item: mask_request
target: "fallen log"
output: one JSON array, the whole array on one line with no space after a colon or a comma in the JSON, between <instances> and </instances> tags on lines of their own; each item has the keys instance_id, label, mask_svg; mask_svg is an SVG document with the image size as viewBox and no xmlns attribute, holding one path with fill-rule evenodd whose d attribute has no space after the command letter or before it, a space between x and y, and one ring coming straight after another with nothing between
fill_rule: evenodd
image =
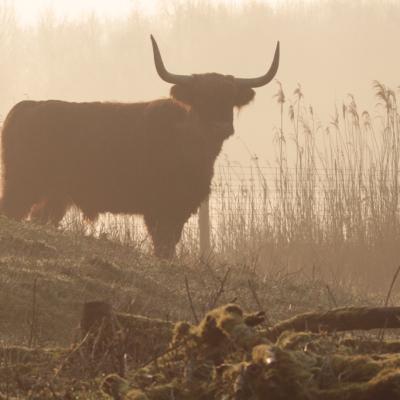
<instances>
[{"instance_id":1,"label":"fallen log","mask_svg":"<svg viewBox=\"0 0 400 400\"><path fill-rule=\"evenodd\" d=\"M124 338L125 351L129 356L131 361L138 365L140 365L157 356L165 352L172 338L172 335L174 324L168 321L141 316L121 313L117 313L117 318L124 330L125 340Z\"/></svg>"},{"instance_id":2,"label":"fallen log","mask_svg":"<svg viewBox=\"0 0 400 400\"><path fill-rule=\"evenodd\" d=\"M84 310L81 324L82 336L86 335L89 330L94 326L100 327L108 333L113 332L111 336L119 331L123 331L123 352L128 354L131 360L139 365L163 353L170 343L174 324L168 321L123 313L114 312L109 304L101 302L92 302L84 304ZM345 307L326 311L310 312L304 313L282 321L262 332L262 336L267 338L274 343L282 332L290 330L298 332L303 331L316 333L323 332L335 332L357 330L390 329L400 328L400 307ZM97 343L98 348L103 347ZM105 327L112 327L106 330Z\"/></svg>"},{"instance_id":3,"label":"fallen log","mask_svg":"<svg viewBox=\"0 0 400 400\"><path fill-rule=\"evenodd\" d=\"M309 312L292 317L277 324L266 330L265 334L268 339L275 342L281 333L288 330L297 331L306 331L315 333L322 332L334 332L356 330L391 329L396 328L400 328L400 307L347 307L318 312Z\"/></svg>"}]
</instances>

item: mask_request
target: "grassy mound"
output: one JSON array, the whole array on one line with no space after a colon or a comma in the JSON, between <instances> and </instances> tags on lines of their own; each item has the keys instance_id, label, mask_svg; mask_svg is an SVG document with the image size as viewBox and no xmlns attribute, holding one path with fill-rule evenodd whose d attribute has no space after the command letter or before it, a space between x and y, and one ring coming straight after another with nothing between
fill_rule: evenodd
<instances>
[{"instance_id":1,"label":"grassy mound","mask_svg":"<svg viewBox=\"0 0 400 400\"><path fill-rule=\"evenodd\" d=\"M271 323L315 308L316 303L320 309L327 309L335 305L368 305L372 300L357 292L353 288L339 287L328 287L317 275L311 278L281 271L259 275L251 265L228 265L224 262L203 263L196 259L162 262L131 247L103 237L99 239L67 231L62 231L47 227L40 227L30 223L18 223L0 216L0 318L2 325L0 340L6 343L28 345L69 345L75 336L74 328L78 326L82 304L88 301L104 300L110 303L119 311L172 321L193 319L193 312L188 300L189 289L195 310L200 316L218 305L234 300L246 309L265 309Z\"/></svg>"},{"instance_id":2,"label":"grassy mound","mask_svg":"<svg viewBox=\"0 0 400 400\"><path fill-rule=\"evenodd\" d=\"M26 344L69 344L74 336L74 328L78 325L83 302L94 300L107 300L117 308L128 312L169 319L184 317L180 310L185 308L185 297L182 290L177 287L182 282L182 267L174 264L167 265L137 252L134 248L102 238L98 239L45 227L39 227L30 223L19 223L0 217L0 285L0 317L2 324L0 339L4 342Z\"/></svg>"},{"instance_id":3,"label":"grassy mound","mask_svg":"<svg viewBox=\"0 0 400 400\"><path fill-rule=\"evenodd\" d=\"M258 325L264 318L266 326L309 310L326 310L335 306L377 304L373 299L360 296L357 291L338 286L329 288L318 276L304 279L298 274L281 272L261 275L248 265L228 265L222 262L206 263L193 259L161 262L128 246L104 238L95 238L27 223L16 223L0 216L0 322L0 399L105 399L109 398L120 399L255 399L336 399L367 400L375 398L395 399L399 390L399 343L360 339L353 336L283 332L276 342L270 342ZM116 325L116 341L99 351L97 335L92 342L82 337L78 329L84 302L107 301L119 312L120 321L131 321L129 329ZM265 309L266 313L245 314L243 310ZM119 352L114 351L118 346L123 337L125 347ZM157 318L158 328L150 330ZM124 379L112 372L122 372Z\"/></svg>"}]
</instances>

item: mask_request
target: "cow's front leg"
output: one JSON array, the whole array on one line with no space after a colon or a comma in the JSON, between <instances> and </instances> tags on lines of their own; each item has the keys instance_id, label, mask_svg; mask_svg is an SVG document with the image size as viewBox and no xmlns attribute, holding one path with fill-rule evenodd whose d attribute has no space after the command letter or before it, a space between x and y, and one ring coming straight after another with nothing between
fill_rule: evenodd
<instances>
[{"instance_id":1,"label":"cow's front leg","mask_svg":"<svg viewBox=\"0 0 400 400\"><path fill-rule=\"evenodd\" d=\"M180 239L184 224L185 224L188 219L188 215L187 217L183 215L168 216L149 214L145 214L144 217L147 229L152 239L155 255L160 258L167 259L172 259L175 255L175 248Z\"/></svg>"}]
</instances>

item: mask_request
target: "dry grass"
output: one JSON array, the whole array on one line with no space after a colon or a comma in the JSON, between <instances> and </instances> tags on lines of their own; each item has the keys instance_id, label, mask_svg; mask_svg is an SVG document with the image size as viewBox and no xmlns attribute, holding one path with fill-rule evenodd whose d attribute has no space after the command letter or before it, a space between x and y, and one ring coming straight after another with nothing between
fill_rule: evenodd
<instances>
[{"instance_id":1,"label":"dry grass","mask_svg":"<svg viewBox=\"0 0 400 400\"><path fill-rule=\"evenodd\" d=\"M192 307L200 315L217 306L234 300L244 308L249 310L262 308L266 310L271 323L310 309L328 309L336 306L377 304L378 300L371 295L366 295L350 285L328 286L316 270L313 276L306 277L301 272L289 274L283 271L261 275L252 270L249 264L225 264L212 259L209 264L194 259L176 260L170 263L162 262L131 246L103 238L96 238L72 232L40 227L30 223L18 223L0 217L0 257L1 273L0 316L2 323L0 339L3 343L15 343L27 345L66 344L73 340L80 317L82 304L87 301L105 300L111 303L119 311L149 316L173 321L180 320L194 321ZM192 301L190 305L185 284L186 278Z\"/></svg>"}]
</instances>

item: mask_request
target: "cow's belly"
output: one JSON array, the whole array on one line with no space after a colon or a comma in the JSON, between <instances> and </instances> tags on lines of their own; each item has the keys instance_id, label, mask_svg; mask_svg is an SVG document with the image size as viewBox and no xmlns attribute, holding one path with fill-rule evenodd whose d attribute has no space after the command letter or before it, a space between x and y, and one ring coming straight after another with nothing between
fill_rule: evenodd
<instances>
[{"instance_id":1,"label":"cow's belly","mask_svg":"<svg viewBox=\"0 0 400 400\"><path fill-rule=\"evenodd\" d=\"M99 188L87 186L84 189L75 191L71 196L72 202L83 211L83 213L89 216L107 212L118 214L143 214L146 205L146 201L140 193L140 191L130 191L125 188L106 187L106 186Z\"/></svg>"}]
</instances>

